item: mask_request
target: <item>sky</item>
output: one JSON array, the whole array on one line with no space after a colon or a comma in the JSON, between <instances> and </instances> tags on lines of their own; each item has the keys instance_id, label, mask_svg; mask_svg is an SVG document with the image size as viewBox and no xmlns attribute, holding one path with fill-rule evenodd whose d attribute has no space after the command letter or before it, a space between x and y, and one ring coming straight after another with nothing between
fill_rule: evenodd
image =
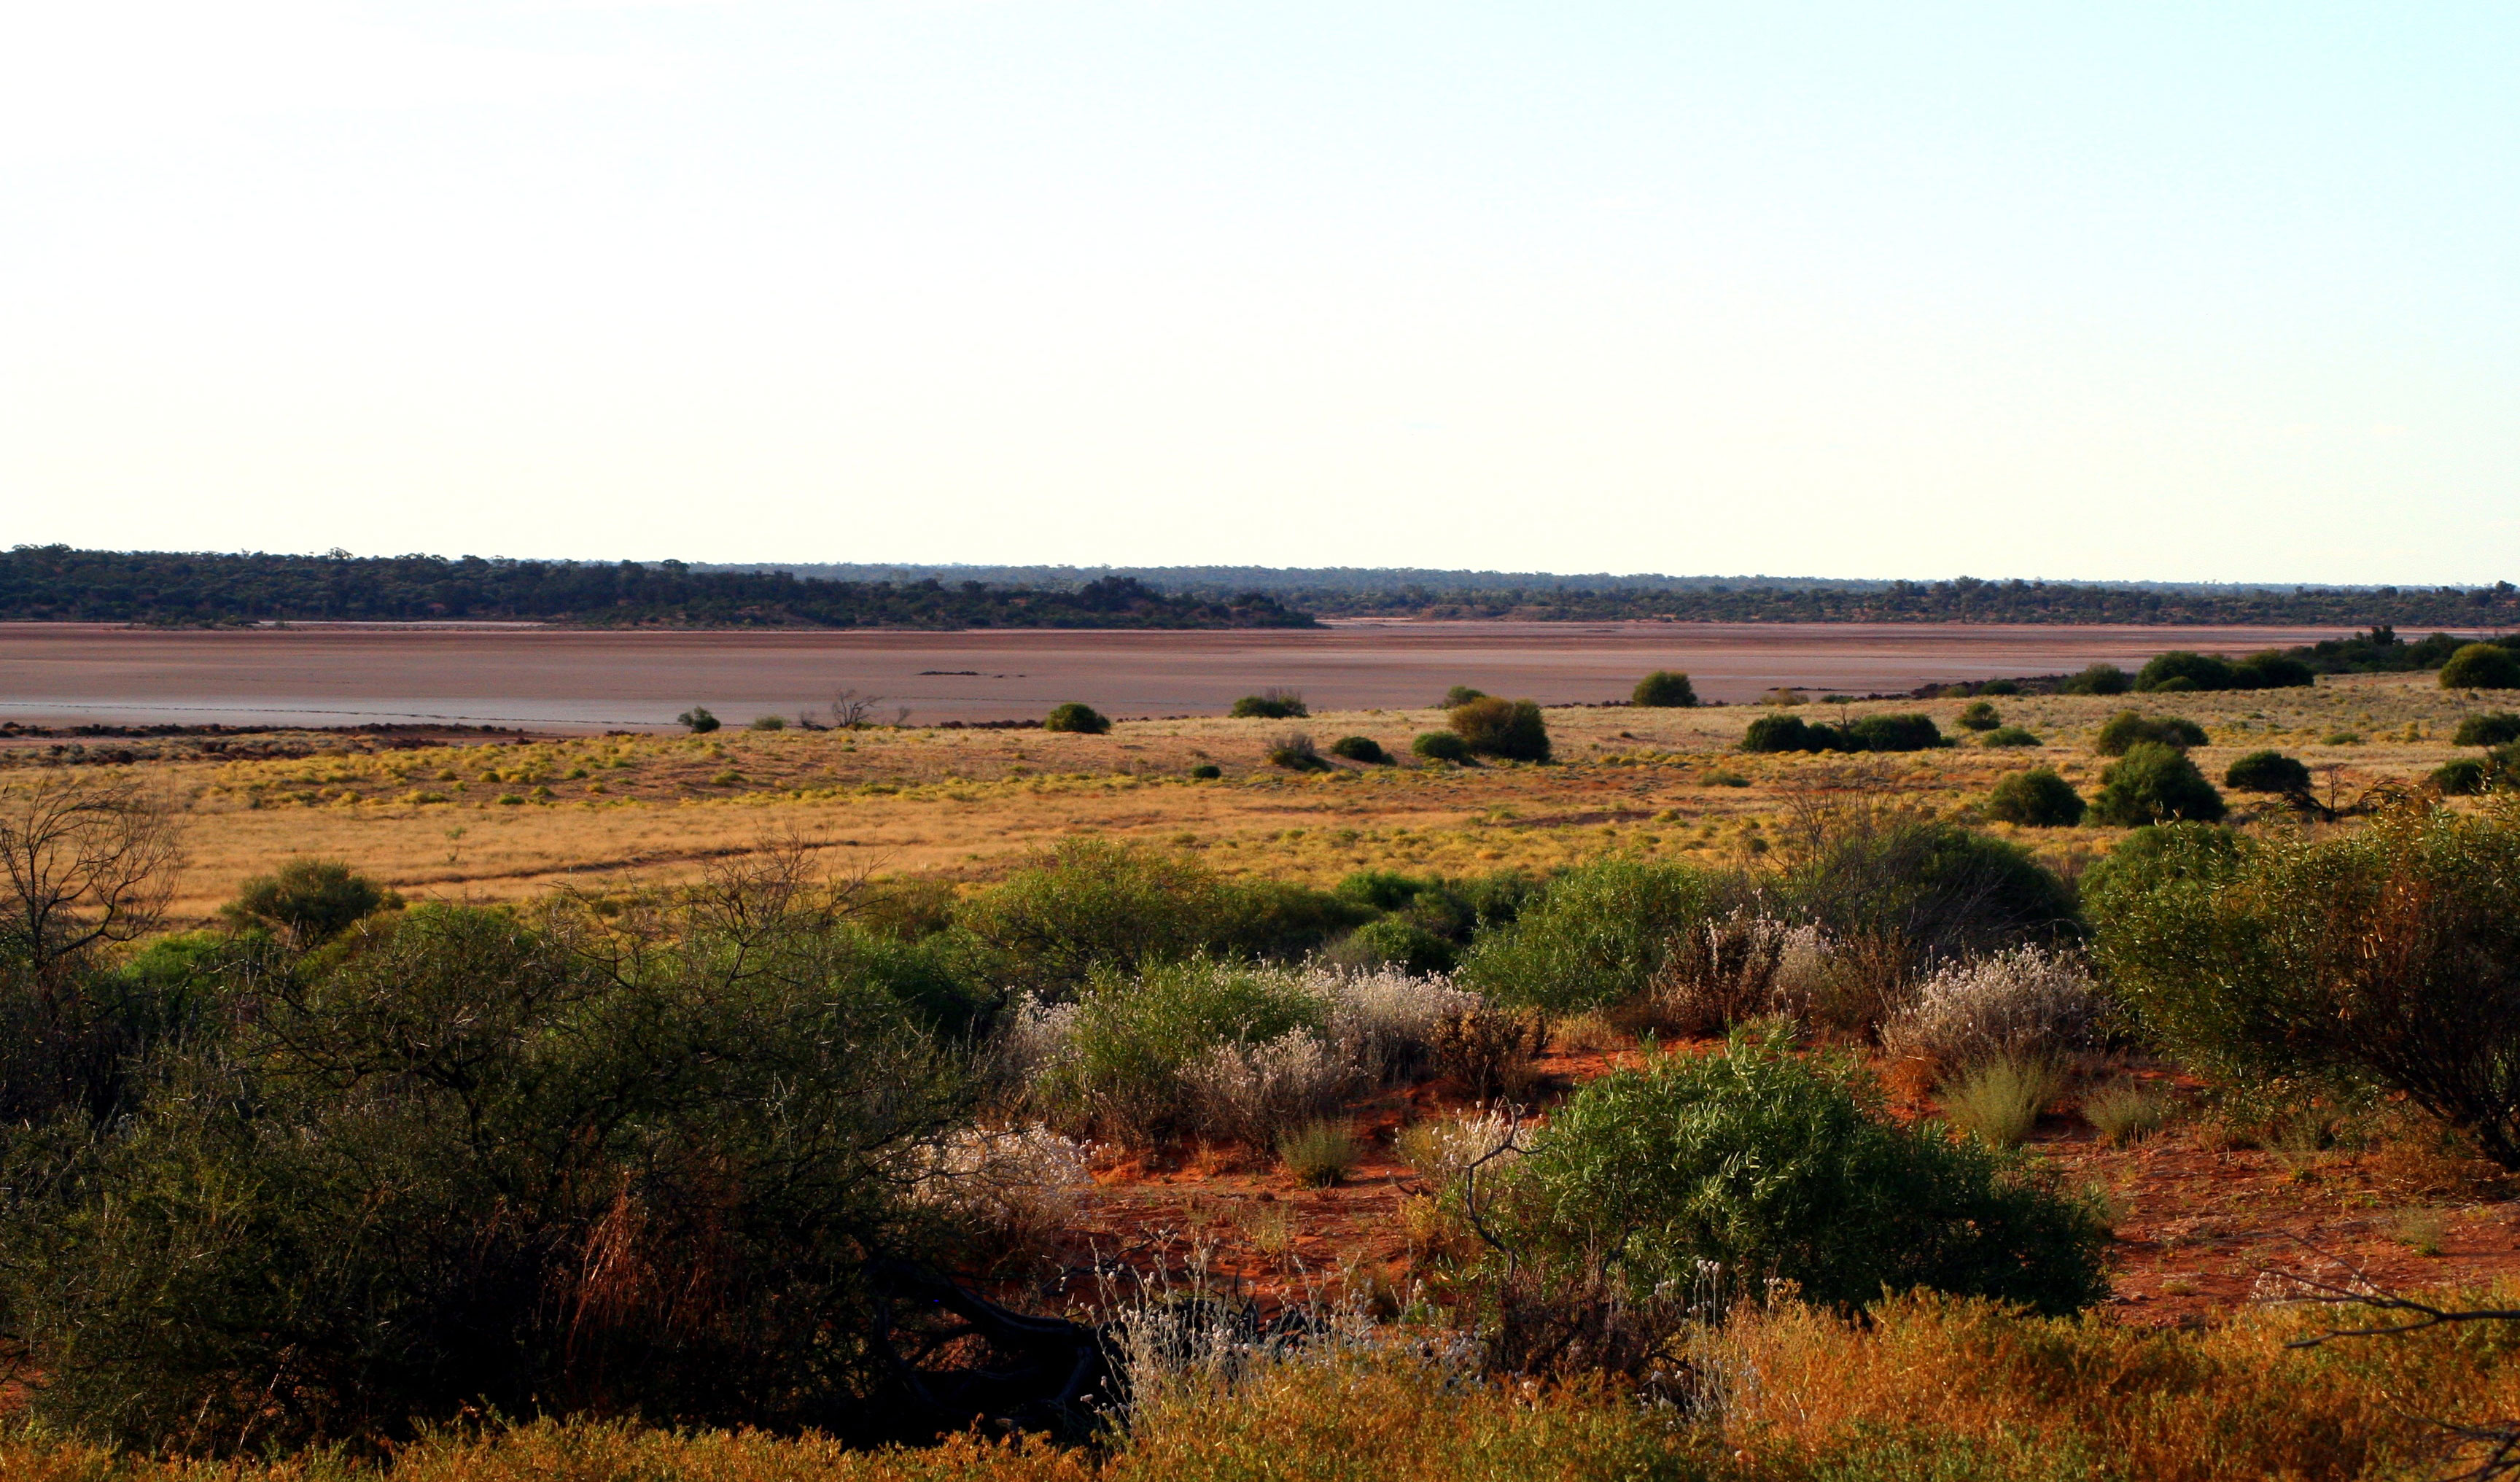
<instances>
[{"instance_id":1,"label":"sky","mask_svg":"<svg viewBox=\"0 0 2520 1482\"><path fill-rule=\"evenodd\" d=\"M1785 575L2454 583L2520 576L2520 11L2501 5L1436 3L960 0L669 3L0 0L0 544L737 561L1330 564Z\"/></svg>"}]
</instances>

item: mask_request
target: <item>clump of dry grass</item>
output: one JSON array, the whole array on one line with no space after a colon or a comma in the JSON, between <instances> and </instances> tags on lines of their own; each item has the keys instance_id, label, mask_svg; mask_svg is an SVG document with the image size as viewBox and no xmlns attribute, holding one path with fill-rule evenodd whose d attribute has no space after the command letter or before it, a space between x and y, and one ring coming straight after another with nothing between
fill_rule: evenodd
<instances>
[{"instance_id":1,"label":"clump of dry grass","mask_svg":"<svg viewBox=\"0 0 2520 1482\"><path fill-rule=\"evenodd\" d=\"M2053 1062L2039 1058L2004 1055L1985 1060L1943 1090L1944 1114L1955 1125L1996 1147L2013 1147L2025 1141L2045 1107L2063 1091L2064 1075Z\"/></svg>"}]
</instances>

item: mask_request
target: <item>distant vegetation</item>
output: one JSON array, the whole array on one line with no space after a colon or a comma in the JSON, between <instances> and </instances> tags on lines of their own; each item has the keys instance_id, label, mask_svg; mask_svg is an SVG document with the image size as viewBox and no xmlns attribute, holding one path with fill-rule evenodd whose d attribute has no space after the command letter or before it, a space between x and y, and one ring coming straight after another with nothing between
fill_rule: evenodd
<instances>
[{"instance_id":1,"label":"distant vegetation","mask_svg":"<svg viewBox=\"0 0 2520 1482\"><path fill-rule=\"evenodd\" d=\"M1313 619L1267 596L1204 597L1165 595L1129 578L1110 578L1057 591L926 581L877 583L803 580L779 572L699 571L678 561L607 563L414 556L383 558L95 552L22 546L0 555L0 620L72 620L214 625L273 620L548 620L594 626L1204 628L1314 626Z\"/></svg>"}]
</instances>

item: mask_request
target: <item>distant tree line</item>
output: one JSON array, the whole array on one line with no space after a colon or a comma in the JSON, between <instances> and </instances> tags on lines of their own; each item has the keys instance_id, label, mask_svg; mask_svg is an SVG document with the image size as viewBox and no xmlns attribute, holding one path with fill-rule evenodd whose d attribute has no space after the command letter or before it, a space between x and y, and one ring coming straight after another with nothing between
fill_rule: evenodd
<instances>
[{"instance_id":1,"label":"distant tree line","mask_svg":"<svg viewBox=\"0 0 2520 1482\"><path fill-rule=\"evenodd\" d=\"M374 558L80 551L62 546L19 547L0 555L0 620L71 620L210 625L275 620L534 619L589 626L1196 628L1314 626L1314 618L1261 593L1223 597L1164 594L1129 577L1102 578L1061 591L989 586L977 581L855 582L801 579L784 572L699 571L678 561L607 563L424 556Z\"/></svg>"},{"instance_id":2,"label":"distant tree line","mask_svg":"<svg viewBox=\"0 0 2520 1482\"><path fill-rule=\"evenodd\" d=\"M1963 578L1934 582L1647 575L1516 573L1401 568L960 566L829 564L717 568L753 571L781 570L806 578L859 580L969 579L1058 589L1123 576L1185 597L1260 592L1306 612L1327 616L1506 617L1559 620L1662 619L1688 621L1939 621L2098 624L2482 627L2520 626L2520 589L2507 581L2481 588L2284 586L2174 583L2083 583Z\"/></svg>"}]
</instances>

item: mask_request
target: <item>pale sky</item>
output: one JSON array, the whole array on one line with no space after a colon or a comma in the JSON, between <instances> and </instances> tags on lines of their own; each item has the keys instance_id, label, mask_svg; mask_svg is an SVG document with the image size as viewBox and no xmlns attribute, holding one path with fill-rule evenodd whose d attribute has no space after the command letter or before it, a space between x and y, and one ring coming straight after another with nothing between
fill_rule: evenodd
<instances>
[{"instance_id":1,"label":"pale sky","mask_svg":"<svg viewBox=\"0 0 2520 1482\"><path fill-rule=\"evenodd\" d=\"M748 560L1328 564L1827 575L2464 582L2520 576L2520 12L2503 5L1241 4L938 0L358 4L0 0L0 544Z\"/></svg>"}]
</instances>

